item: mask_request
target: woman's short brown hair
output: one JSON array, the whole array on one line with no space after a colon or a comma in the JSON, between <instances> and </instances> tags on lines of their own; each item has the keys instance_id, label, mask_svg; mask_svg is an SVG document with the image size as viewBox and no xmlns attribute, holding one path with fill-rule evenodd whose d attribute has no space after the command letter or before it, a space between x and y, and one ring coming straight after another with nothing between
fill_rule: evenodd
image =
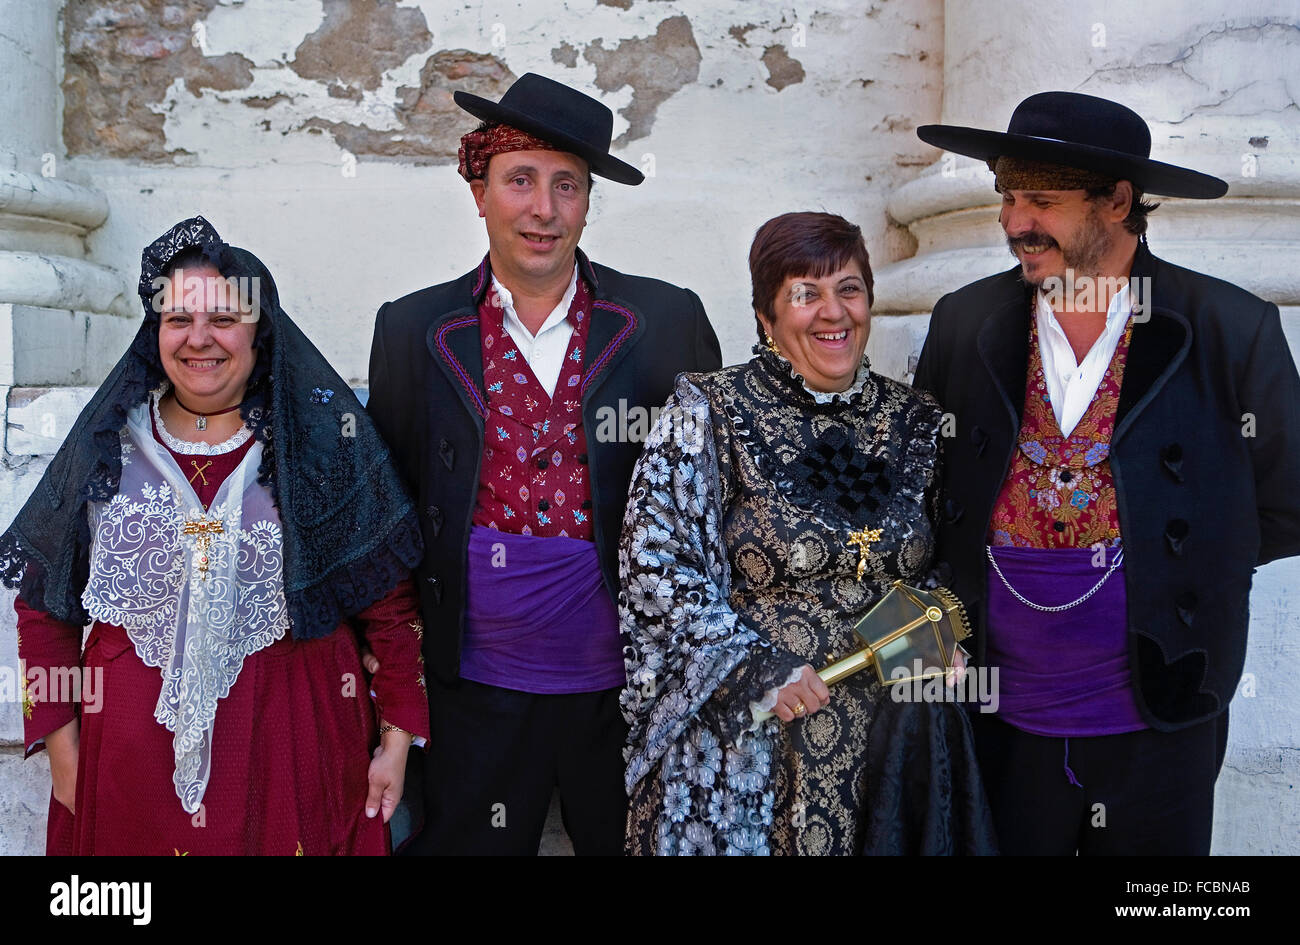
<instances>
[{"instance_id":1,"label":"woman's short brown hair","mask_svg":"<svg viewBox=\"0 0 1300 945\"><path fill-rule=\"evenodd\" d=\"M822 278L854 262L858 264L867 288L869 304L874 304L874 283L867 250L860 227L835 214L820 212L794 212L780 215L762 224L756 232L749 254L753 308L771 320L775 319L775 299L786 279L792 276ZM756 316L758 336L761 343L766 333Z\"/></svg>"}]
</instances>

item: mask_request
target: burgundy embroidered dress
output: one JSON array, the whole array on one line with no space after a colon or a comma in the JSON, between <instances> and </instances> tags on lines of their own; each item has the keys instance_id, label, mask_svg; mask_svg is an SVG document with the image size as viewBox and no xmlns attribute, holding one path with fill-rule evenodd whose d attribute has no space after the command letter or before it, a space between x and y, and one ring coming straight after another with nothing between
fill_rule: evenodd
<instances>
[{"instance_id":1,"label":"burgundy embroidered dress","mask_svg":"<svg viewBox=\"0 0 1300 945\"><path fill-rule=\"evenodd\" d=\"M408 578L355 621L382 668L370 682L360 666L357 632L346 622L326 638L298 641L286 632L273 643L247 656L229 693L217 705L211 743L211 772L197 812L187 814L176 791L172 732L154 719L164 679L158 669L143 662L125 629L100 620L93 625L82 652L82 628L59 621L17 600L20 656L28 667L86 667L92 680L102 671L102 683L83 693L82 706L32 693L24 703L26 753L38 751L45 736L80 716L80 742L75 816L51 796L46 846L49 854L200 855L383 855L390 849L383 818L364 816L371 751L377 743L377 718L396 725L425 740L428 736L428 707L420 661L421 625L414 588ZM155 413L152 428L206 510L254 444L244 430L204 455L178 452L186 446L159 431Z\"/></svg>"}]
</instances>

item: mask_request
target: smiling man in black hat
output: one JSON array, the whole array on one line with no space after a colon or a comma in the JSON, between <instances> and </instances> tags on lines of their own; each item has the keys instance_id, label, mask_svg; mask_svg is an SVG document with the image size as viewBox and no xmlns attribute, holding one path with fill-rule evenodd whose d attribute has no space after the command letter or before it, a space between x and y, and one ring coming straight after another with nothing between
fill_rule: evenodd
<instances>
[{"instance_id":1,"label":"smiling man in black hat","mask_svg":"<svg viewBox=\"0 0 1300 945\"><path fill-rule=\"evenodd\" d=\"M643 174L609 154L613 114L596 100L544 77L526 73L496 103L459 91L454 100L484 124L461 139L459 172L468 182L489 236L489 252L475 269L456 280L414 293L379 309L371 357L369 410L418 501L427 553L418 571L424 622L423 650L434 727L422 768L422 792L424 823L411 852L535 854L554 788L559 789L565 826L578 854L621 854L626 816L622 753L626 732L618 701L625 679L617 616L618 543L630 478L649 424L634 422L664 404L678 372L715 370L721 365L719 344L695 293L663 282L629 275L592 263L577 246L586 223L592 176L639 185Z\"/></svg>"},{"instance_id":2,"label":"smiling man in black hat","mask_svg":"<svg viewBox=\"0 0 1300 945\"><path fill-rule=\"evenodd\" d=\"M1018 266L942 297L935 307L914 384L933 393L955 421L945 441L938 556L952 567L952 586L975 616L979 664L999 670L998 712L975 716L977 744L1003 853L1016 854L1208 854L1215 782L1224 757L1229 703L1243 671L1252 573L1258 564L1300 552L1300 381L1275 307L1238 287L1157 259L1146 246L1147 194L1214 199L1228 190L1221 179L1150 160L1150 132L1141 117L1118 103L1074 92L1031 95L1016 108L1006 133L937 124L917 129L922 141L989 162L1002 198L1000 221Z\"/></svg>"}]
</instances>

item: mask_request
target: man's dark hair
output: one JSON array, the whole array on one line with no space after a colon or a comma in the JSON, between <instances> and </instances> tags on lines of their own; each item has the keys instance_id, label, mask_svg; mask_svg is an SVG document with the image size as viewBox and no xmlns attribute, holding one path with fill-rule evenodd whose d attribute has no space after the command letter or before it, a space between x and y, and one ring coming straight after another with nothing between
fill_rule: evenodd
<instances>
[{"instance_id":1,"label":"man's dark hair","mask_svg":"<svg viewBox=\"0 0 1300 945\"><path fill-rule=\"evenodd\" d=\"M1124 228L1133 235L1144 236L1148 225L1147 216L1161 204L1142 200L1145 194L1136 185L1132 185L1133 193L1130 210L1123 222ZM1114 183L1086 189L1086 197L1089 201L1098 202L1112 198L1118 181Z\"/></svg>"},{"instance_id":2,"label":"man's dark hair","mask_svg":"<svg viewBox=\"0 0 1300 945\"><path fill-rule=\"evenodd\" d=\"M781 215L765 222L756 232L749 255L752 289L752 303L754 310L774 321L776 295L789 276L822 278L854 262L858 264L867 288L869 305L874 303L874 282L867 251L860 227L835 214L816 212L795 212ZM757 333L761 344L765 339L764 329L756 314Z\"/></svg>"}]
</instances>

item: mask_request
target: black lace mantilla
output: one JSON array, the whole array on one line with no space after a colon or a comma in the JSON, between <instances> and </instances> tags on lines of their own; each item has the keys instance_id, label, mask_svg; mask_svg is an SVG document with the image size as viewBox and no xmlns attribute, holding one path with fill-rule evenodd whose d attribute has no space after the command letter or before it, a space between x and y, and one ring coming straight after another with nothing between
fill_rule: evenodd
<instances>
[{"instance_id":1,"label":"black lace mantilla","mask_svg":"<svg viewBox=\"0 0 1300 945\"><path fill-rule=\"evenodd\" d=\"M165 380L158 347L159 316L152 303L157 283L180 254L196 249L225 276L257 278L259 318L254 344L258 354L239 413L264 448L257 481L270 488L281 518L284 547L284 587L295 639L327 636L344 620L385 596L423 555L415 511L390 462L388 450L355 395L280 306L276 287L269 271L254 254L226 243L202 216L180 222L143 250L139 291L145 318L130 346L80 416L13 524L0 537L0 581L18 589L25 602L62 620L84 624L88 619L79 599L88 575L90 539L86 506L89 501L106 501L116 494L121 474L120 435L129 411Z\"/></svg>"}]
</instances>

